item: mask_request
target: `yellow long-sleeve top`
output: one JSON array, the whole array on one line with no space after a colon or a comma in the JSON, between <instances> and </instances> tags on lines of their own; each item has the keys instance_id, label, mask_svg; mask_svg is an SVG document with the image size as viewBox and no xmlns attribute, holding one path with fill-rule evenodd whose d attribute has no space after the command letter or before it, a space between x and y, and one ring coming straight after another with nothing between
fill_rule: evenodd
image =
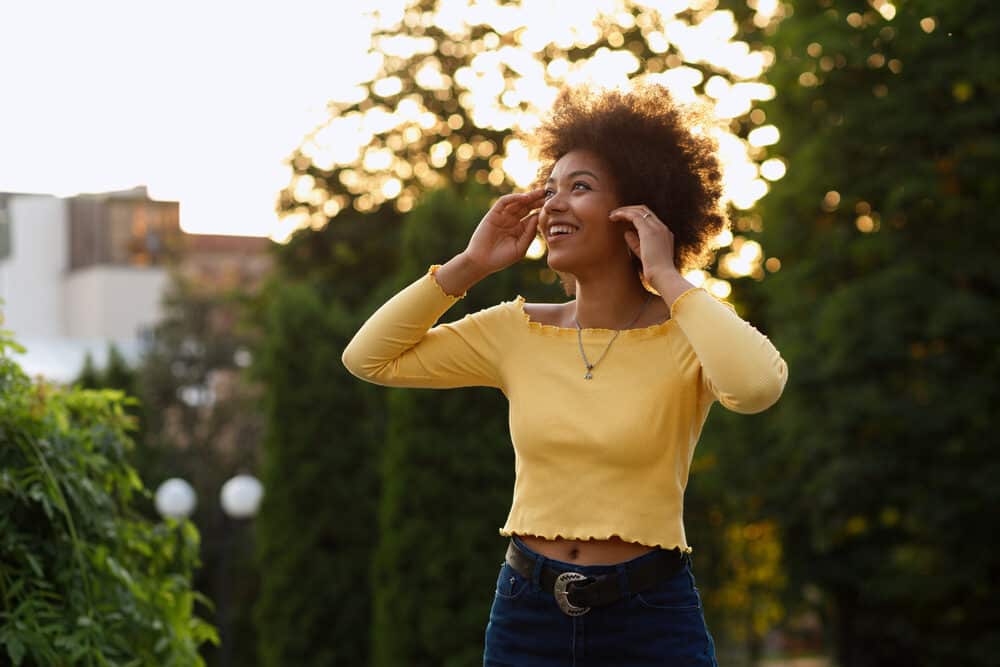
<instances>
[{"instance_id":1,"label":"yellow long-sleeve top","mask_svg":"<svg viewBox=\"0 0 1000 667\"><path fill-rule=\"evenodd\" d=\"M390 299L367 320L343 352L343 362L352 375L386 386L438 388L486 386L499 388L509 400L509 425L515 453L516 478L510 514L499 533L580 539L617 537L646 545L688 550L683 521L683 498L692 457L711 404L716 400L732 411L749 414L763 411L777 401L787 380L787 365L769 339L737 315L735 309L699 287L682 292L670 308L671 318L649 327L623 330L587 381L575 329L537 323L527 317L522 296L469 315L452 323L433 325L461 296L447 295L434 279L435 267ZM595 328L581 331L588 359L597 360L615 332Z\"/></svg>"}]
</instances>

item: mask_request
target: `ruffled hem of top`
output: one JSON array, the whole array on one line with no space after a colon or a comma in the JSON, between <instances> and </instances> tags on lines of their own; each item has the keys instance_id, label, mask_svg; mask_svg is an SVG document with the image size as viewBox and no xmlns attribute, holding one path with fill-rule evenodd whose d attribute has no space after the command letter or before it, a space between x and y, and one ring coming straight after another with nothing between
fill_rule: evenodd
<instances>
[{"instance_id":1,"label":"ruffled hem of top","mask_svg":"<svg viewBox=\"0 0 1000 667\"><path fill-rule=\"evenodd\" d=\"M543 323L532 320L524 309L525 299L522 295L518 295L511 303L517 311L530 330L547 335L569 335L576 336L577 329ZM654 337L660 335L674 325L673 316L665 321L644 327L619 330L621 336L641 338ZM604 328L584 327L580 331L587 333L614 334L616 330Z\"/></svg>"},{"instance_id":2,"label":"ruffled hem of top","mask_svg":"<svg viewBox=\"0 0 1000 667\"><path fill-rule=\"evenodd\" d=\"M644 541L642 539L628 536L615 532L597 534L593 533L582 534L557 532L552 534L534 532L530 533L517 533L500 527L499 534L505 537L510 537L515 534L522 535L530 535L549 540L563 539L570 540L607 540L613 538L618 538L626 542L635 542L645 546L670 550L677 549L685 553L692 553L693 549L690 545L670 544L664 542Z\"/></svg>"},{"instance_id":3,"label":"ruffled hem of top","mask_svg":"<svg viewBox=\"0 0 1000 667\"><path fill-rule=\"evenodd\" d=\"M465 298L467 291L458 296L447 293L437 280L436 273L443 266L439 264L435 264L430 266L426 274L442 295L449 299L457 300Z\"/></svg>"}]
</instances>

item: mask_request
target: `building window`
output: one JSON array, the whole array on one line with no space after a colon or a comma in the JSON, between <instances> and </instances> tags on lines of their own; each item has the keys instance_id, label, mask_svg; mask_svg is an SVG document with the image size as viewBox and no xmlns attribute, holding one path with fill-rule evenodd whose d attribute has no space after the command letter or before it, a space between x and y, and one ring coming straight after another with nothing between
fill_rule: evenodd
<instances>
[{"instance_id":1,"label":"building window","mask_svg":"<svg viewBox=\"0 0 1000 667\"><path fill-rule=\"evenodd\" d=\"M166 264L176 256L182 235L179 225L179 211L177 203L153 201L145 197L81 196L71 199L70 214L70 269L74 270L97 264L127 266L148 266Z\"/></svg>"}]
</instances>

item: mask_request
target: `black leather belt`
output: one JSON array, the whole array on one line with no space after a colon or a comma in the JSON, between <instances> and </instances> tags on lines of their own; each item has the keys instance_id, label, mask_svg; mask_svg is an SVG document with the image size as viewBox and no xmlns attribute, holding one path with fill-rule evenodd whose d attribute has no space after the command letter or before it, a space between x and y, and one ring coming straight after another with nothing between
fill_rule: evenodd
<instances>
[{"instance_id":1,"label":"black leather belt","mask_svg":"<svg viewBox=\"0 0 1000 667\"><path fill-rule=\"evenodd\" d=\"M561 610L568 615L577 616L587 613L591 607L609 604L620 600L623 596L619 573L615 571L605 575L589 576L575 571L558 569L546 564L541 569L539 582L542 589L554 595ZM689 561L689 555L676 548L672 550L657 549L655 557L643 559L640 563L626 567L627 593L639 593L652 587L658 582L676 575ZM525 579L532 579L536 558L522 549L511 539L506 554L506 562Z\"/></svg>"}]
</instances>

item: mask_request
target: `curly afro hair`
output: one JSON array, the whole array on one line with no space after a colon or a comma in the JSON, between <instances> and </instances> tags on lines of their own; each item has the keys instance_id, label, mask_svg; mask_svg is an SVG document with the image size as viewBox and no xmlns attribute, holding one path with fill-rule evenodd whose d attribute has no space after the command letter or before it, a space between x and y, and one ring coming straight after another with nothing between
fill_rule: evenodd
<instances>
[{"instance_id":1,"label":"curly afro hair","mask_svg":"<svg viewBox=\"0 0 1000 667\"><path fill-rule=\"evenodd\" d=\"M717 155L717 144L705 134L691 132L698 120L693 110L684 110L677 105L664 87L653 84L635 86L627 92L578 87L562 89L549 115L534 133L542 161L536 186L545 182L557 160L575 149L587 149L600 157L614 174L621 205L645 204L672 231L675 245L674 264L681 271L706 267L712 256L711 241L728 225L722 204L722 171Z\"/></svg>"}]
</instances>

